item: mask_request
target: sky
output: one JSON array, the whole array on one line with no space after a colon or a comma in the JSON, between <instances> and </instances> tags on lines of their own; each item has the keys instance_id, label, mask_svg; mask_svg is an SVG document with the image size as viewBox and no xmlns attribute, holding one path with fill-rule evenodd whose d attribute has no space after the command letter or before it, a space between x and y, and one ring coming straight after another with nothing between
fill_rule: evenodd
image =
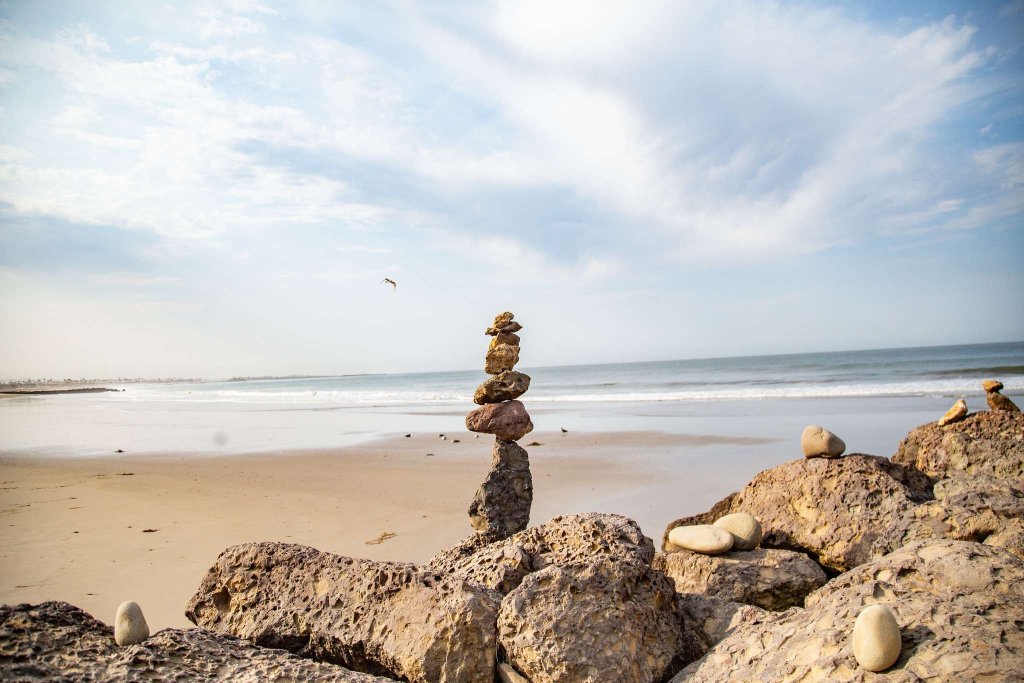
<instances>
[{"instance_id":1,"label":"sky","mask_svg":"<svg viewBox=\"0 0 1024 683\"><path fill-rule=\"evenodd\" d=\"M523 323L523 367L1021 340L1024 328L1024 2L777 2L720 0L599 2L519 0L504 2L13 2L0 2L0 377L202 377L469 369L481 366L491 317L508 309Z\"/></svg>"}]
</instances>

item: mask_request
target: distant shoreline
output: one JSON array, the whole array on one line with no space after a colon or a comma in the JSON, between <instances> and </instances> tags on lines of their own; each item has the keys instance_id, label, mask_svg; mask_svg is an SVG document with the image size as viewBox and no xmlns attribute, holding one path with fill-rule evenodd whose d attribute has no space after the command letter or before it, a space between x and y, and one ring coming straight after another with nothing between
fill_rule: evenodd
<instances>
[{"instance_id":1,"label":"distant shoreline","mask_svg":"<svg viewBox=\"0 0 1024 683\"><path fill-rule=\"evenodd\" d=\"M0 390L0 394L9 395L41 395L64 394L100 393L109 392L115 392L124 391L119 389L96 387L89 388L60 389L48 390L41 390L37 389L27 390Z\"/></svg>"}]
</instances>

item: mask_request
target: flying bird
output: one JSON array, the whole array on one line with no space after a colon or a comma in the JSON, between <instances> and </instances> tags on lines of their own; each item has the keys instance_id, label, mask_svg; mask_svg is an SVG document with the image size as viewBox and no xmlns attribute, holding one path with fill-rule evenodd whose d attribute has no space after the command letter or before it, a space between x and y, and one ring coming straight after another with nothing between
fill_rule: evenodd
<instances>
[{"instance_id":1,"label":"flying bird","mask_svg":"<svg viewBox=\"0 0 1024 683\"><path fill-rule=\"evenodd\" d=\"M384 278L384 280L382 280L381 284L388 284L392 286L394 292L398 291L397 290L397 283L391 279L389 278Z\"/></svg>"}]
</instances>

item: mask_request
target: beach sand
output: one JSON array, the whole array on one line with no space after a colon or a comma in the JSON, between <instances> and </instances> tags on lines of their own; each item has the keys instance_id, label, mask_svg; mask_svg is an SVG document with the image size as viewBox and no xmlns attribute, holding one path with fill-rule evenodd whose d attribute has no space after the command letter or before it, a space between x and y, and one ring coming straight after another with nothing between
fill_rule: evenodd
<instances>
[{"instance_id":1,"label":"beach sand","mask_svg":"<svg viewBox=\"0 0 1024 683\"><path fill-rule=\"evenodd\" d=\"M220 551L231 545L251 541L285 541L344 555L380 560L421 562L472 533L465 510L490 467L491 437L461 434L443 441L435 434L398 435L354 447L241 455L159 455L76 458L0 457L0 603L66 600L110 623L118 605L127 599L140 602L152 630L188 626L183 607ZM678 517L702 511L778 458L768 456L711 466L723 448L765 449L774 440L644 432L598 433L532 433L521 441L530 453L535 490L531 524L539 524L557 515L591 511L620 513L637 520L657 545L666 523ZM377 544L366 543L387 532L396 536Z\"/></svg>"}]
</instances>

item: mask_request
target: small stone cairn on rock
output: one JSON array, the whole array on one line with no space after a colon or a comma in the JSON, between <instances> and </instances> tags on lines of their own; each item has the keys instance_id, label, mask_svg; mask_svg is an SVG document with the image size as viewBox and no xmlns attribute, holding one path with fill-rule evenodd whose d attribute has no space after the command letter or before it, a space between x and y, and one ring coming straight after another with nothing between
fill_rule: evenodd
<instances>
[{"instance_id":1,"label":"small stone cairn on rock","mask_svg":"<svg viewBox=\"0 0 1024 683\"><path fill-rule=\"evenodd\" d=\"M801 445L805 458L838 458L843 454L846 448L845 442L833 433L819 426L811 426L805 428L801 437Z\"/></svg>"},{"instance_id":2,"label":"small stone cairn on rock","mask_svg":"<svg viewBox=\"0 0 1024 683\"><path fill-rule=\"evenodd\" d=\"M533 494L532 477L529 467L528 452L515 442L533 430L533 424L523 404L517 399L529 389L530 377L513 369L519 359L520 338L516 333L523 328L511 312L504 312L495 317L493 325L484 332L492 338L486 354L485 371L491 376L475 390L473 402L481 406L467 414L466 425L470 431L495 435L495 441L492 452L492 467L485 480L478 489L468 511L472 527L489 542L503 539L527 528L529 520Z\"/></svg>"},{"instance_id":3,"label":"small stone cairn on rock","mask_svg":"<svg viewBox=\"0 0 1024 683\"><path fill-rule=\"evenodd\" d=\"M712 524L700 524L681 526L671 529L668 536L669 543L676 548L687 550L707 555L715 555L734 550L746 551L755 549L759 545L763 535L761 524L753 515L745 512L736 512L722 517Z\"/></svg>"},{"instance_id":4,"label":"small stone cairn on rock","mask_svg":"<svg viewBox=\"0 0 1024 683\"><path fill-rule=\"evenodd\" d=\"M939 426L945 426L962 420L968 413L968 408L964 399L960 397L938 422Z\"/></svg>"},{"instance_id":5,"label":"small stone cairn on rock","mask_svg":"<svg viewBox=\"0 0 1024 683\"><path fill-rule=\"evenodd\" d=\"M986 380L982 382L982 386L986 393L987 403L991 411L998 412L1020 412L1019 407L1011 400L1000 393L1003 388L1003 383L997 380Z\"/></svg>"}]
</instances>

